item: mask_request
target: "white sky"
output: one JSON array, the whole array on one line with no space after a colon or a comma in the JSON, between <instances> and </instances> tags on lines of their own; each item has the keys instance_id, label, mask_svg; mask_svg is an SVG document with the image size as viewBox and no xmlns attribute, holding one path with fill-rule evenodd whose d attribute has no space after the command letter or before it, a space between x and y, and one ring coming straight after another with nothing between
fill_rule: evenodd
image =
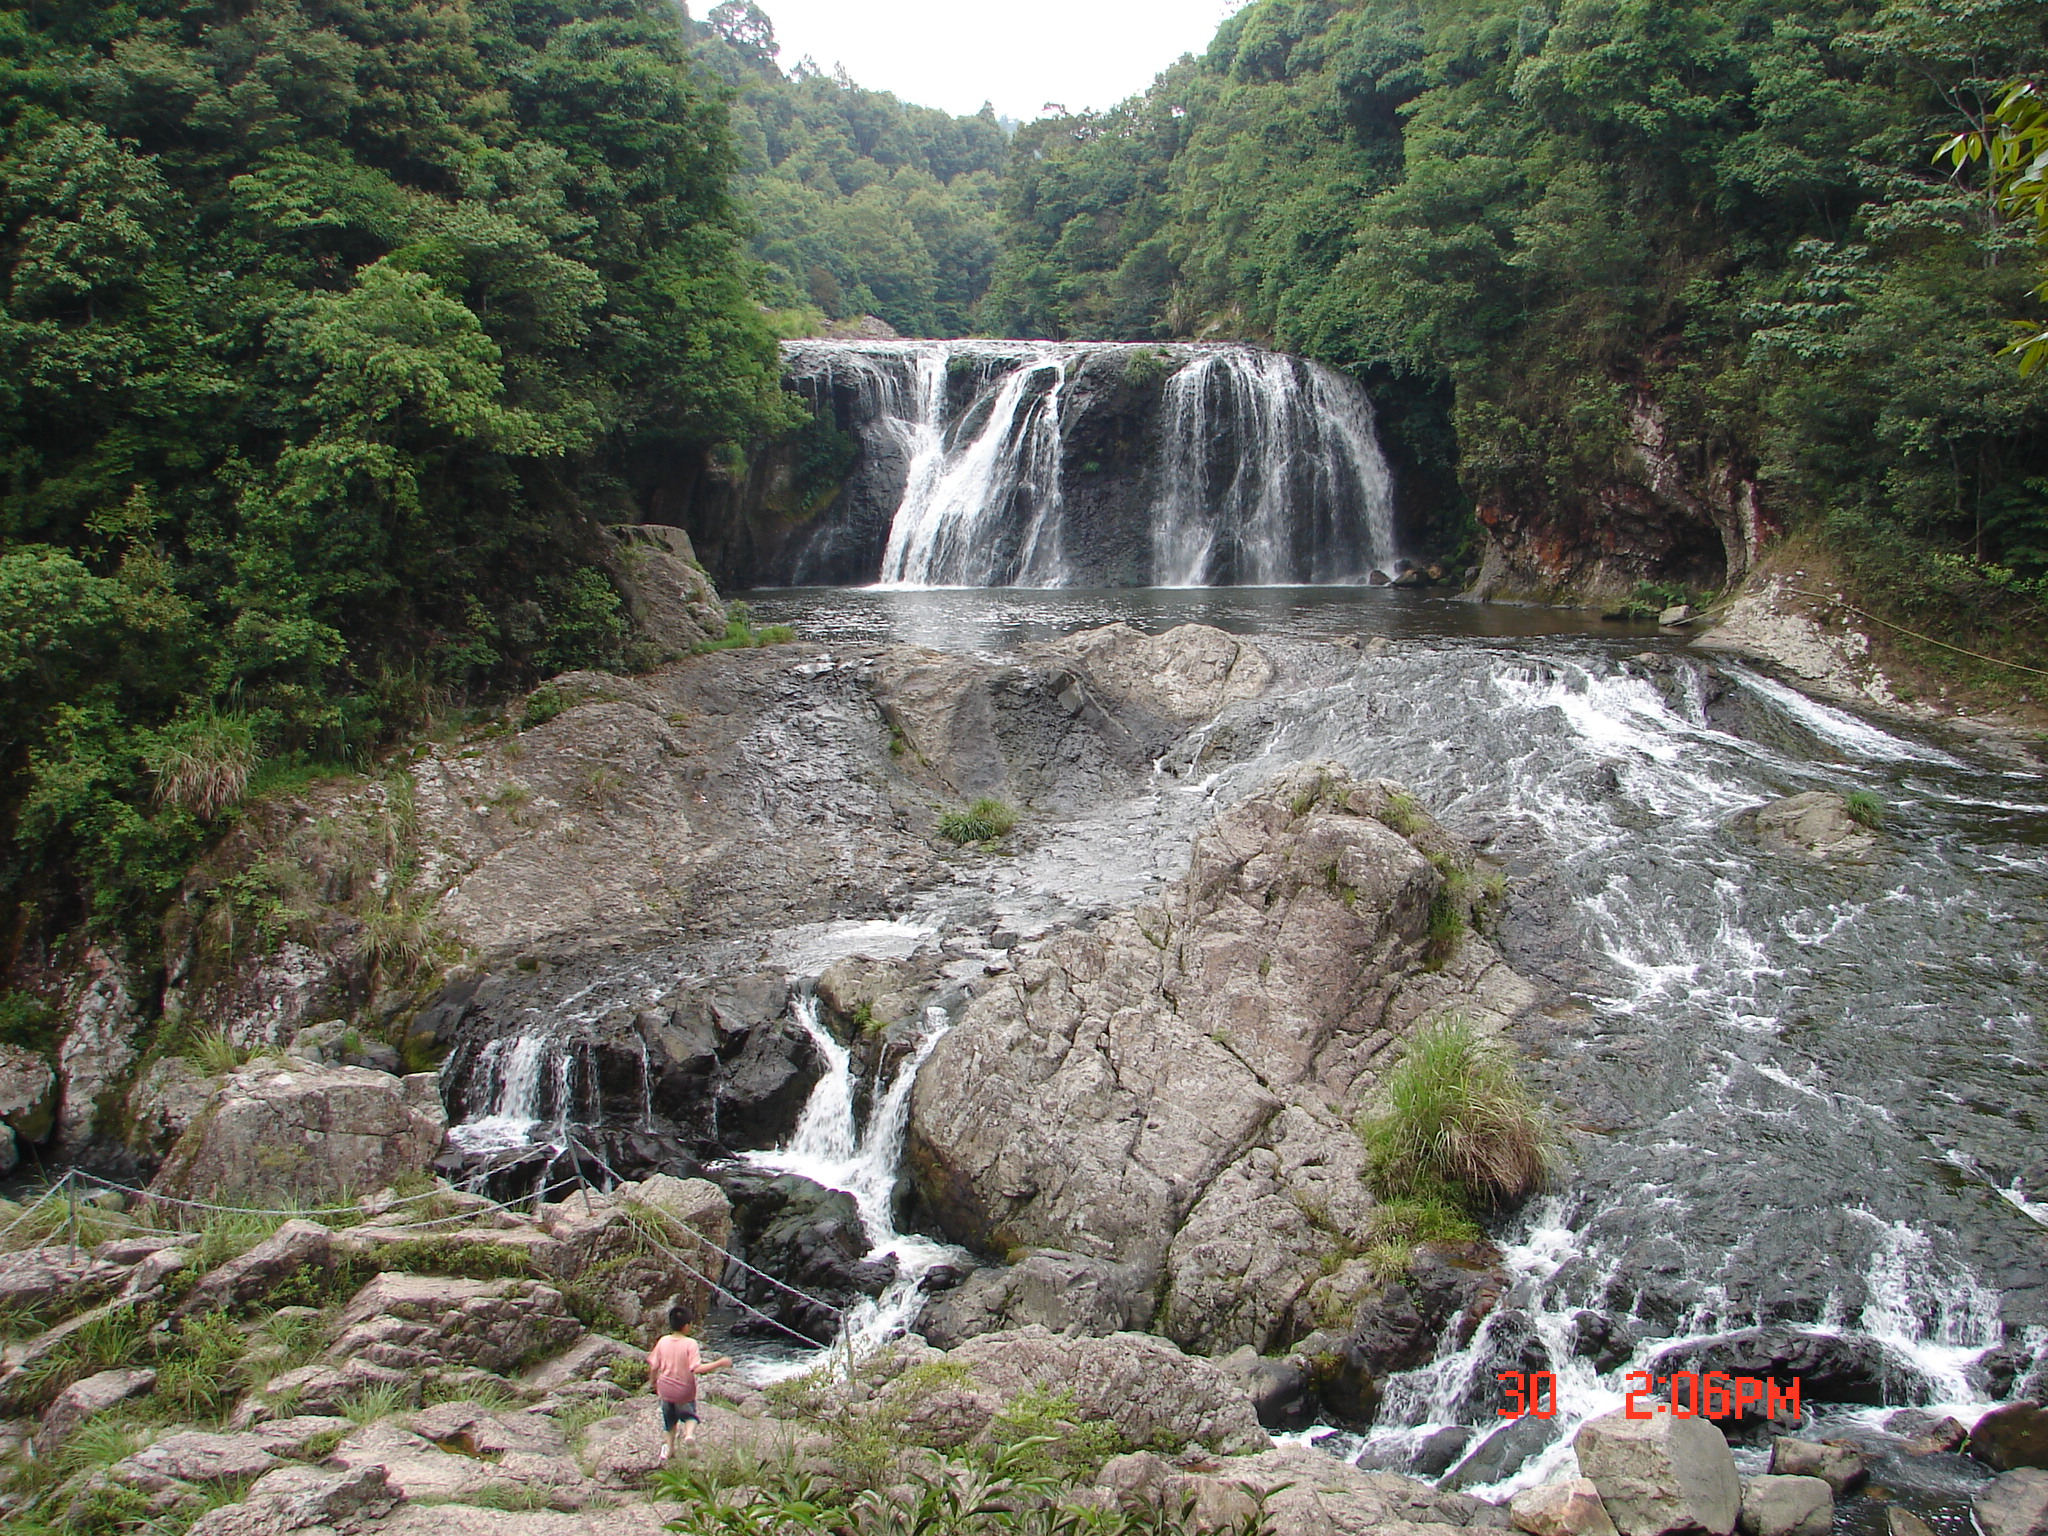
<instances>
[{"instance_id":1,"label":"white sky","mask_svg":"<svg viewBox=\"0 0 2048 1536\"><path fill-rule=\"evenodd\" d=\"M991 100L999 115L1026 120L1039 116L1044 103L1058 103L1073 111L1108 107L1148 86L1155 75L1184 53L1203 51L1221 20L1240 8L1244 0L908 0L755 0L773 21L785 71L809 54L829 73L839 63L860 86L892 92L907 101L967 115ZM691 13L701 18L716 0L693 0Z\"/></svg>"}]
</instances>

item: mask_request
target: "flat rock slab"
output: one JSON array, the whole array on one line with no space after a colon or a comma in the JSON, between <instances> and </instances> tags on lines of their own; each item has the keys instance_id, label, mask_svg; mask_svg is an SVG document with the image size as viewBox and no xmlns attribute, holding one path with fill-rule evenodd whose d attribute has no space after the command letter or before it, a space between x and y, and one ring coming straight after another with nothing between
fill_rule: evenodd
<instances>
[{"instance_id":1,"label":"flat rock slab","mask_svg":"<svg viewBox=\"0 0 2048 1536\"><path fill-rule=\"evenodd\" d=\"M205 1484L256 1478L274 1469L279 1461L257 1436L249 1434L223 1434L189 1429L176 1432L116 1464L110 1474L117 1480L147 1489L161 1489L174 1482Z\"/></svg>"},{"instance_id":2,"label":"flat rock slab","mask_svg":"<svg viewBox=\"0 0 2048 1536\"><path fill-rule=\"evenodd\" d=\"M1662 1405L1646 1419L1633 1419L1619 1411L1585 1422L1573 1441L1582 1473L1596 1484L1607 1512L1623 1536L1668 1536L1672 1533L1705 1531L1712 1536L1731 1536L1741 1508L1741 1488L1733 1457L1720 1430L1704 1418L1679 1418Z\"/></svg>"},{"instance_id":3,"label":"flat rock slab","mask_svg":"<svg viewBox=\"0 0 2048 1536\"><path fill-rule=\"evenodd\" d=\"M99 1260L91 1251L56 1244L0 1255L0 1307L28 1308L59 1300L73 1308L96 1301L125 1283L129 1272L124 1266Z\"/></svg>"},{"instance_id":4,"label":"flat rock slab","mask_svg":"<svg viewBox=\"0 0 2048 1536\"><path fill-rule=\"evenodd\" d=\"M1978 1492L1973 1501L1973 1513L1984 1536L2048 1536L2048 1472L2035 1469L2016 1469L2000 1475Z\"/></svg>"},{"instance_id":5,"label":"flat rock slab","mask_svg":"<svg viewBox=\"0 0 2048 1536\"><path fill-rule=\"evenodd\" d=\"M639 1488L661 1464L660 1453L664 1441L657 1406L652 1396L636 1399L611 1417L591 1425L583 1438L581 1460L598 1484L609 1489ZM802 1470L823 1471L830 1447L826 1437L779 1420L749 1417L702 1397L696 1445L721 1457L751 1456L770 1464L793 1457Z\"/></svg>"},{"instance_id":6,"label":"flat rock slab","mask_svg":"<svg viewBox=\"0 0 2048 1536\"><path fill-rule=\"evenodd\" d=\"M129 1398L149 1391L156 1383L157 1373L147 1369L113 1369L85 1378L64 1389L44 1413L36 1438L38 1457L48 1457L78 1427L94 1416Z\"/></svg>"}]
</instances>

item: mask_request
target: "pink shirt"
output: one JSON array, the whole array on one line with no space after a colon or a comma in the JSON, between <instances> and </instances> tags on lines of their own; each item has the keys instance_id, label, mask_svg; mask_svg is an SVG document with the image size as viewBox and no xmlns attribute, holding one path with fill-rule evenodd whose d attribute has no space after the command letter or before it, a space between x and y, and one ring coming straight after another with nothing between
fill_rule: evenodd
<instances>
[{"instance_id":1,"label":"pink shirt","mask_svg":"<svg viewBox=\"0 0 2048 1536\"><path fill-rule=\"evenodd\" d=\"M661 1400L678 1405L694 1404L697 1395L696 1378L701 1362L701 1351L697 1340L682 1336L666 1335L658 1341L648 1355L656 1393Z\"/></svg>"}]
</instances>

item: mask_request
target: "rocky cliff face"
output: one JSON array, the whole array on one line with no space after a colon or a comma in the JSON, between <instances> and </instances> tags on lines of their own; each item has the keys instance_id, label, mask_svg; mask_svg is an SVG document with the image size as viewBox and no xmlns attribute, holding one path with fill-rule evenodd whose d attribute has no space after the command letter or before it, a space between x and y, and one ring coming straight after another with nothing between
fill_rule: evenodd
<instances>
[{"instance_id":1,"label":"rocky cliff face","mask_svg":"<svg viewBox=\"0 0 2048 1536\"><path fill-rule=\"evenodd\" d=\"M1773 530L1761 506L1757 481L1741 464L1674 446L1664 408L1648 391L1636 391L1628 404L1628 437L1607 476L1580 485L1483 496L1474 510L1488 537L1475 597L1591 605L1624 601L1644 582L1707 591L1741 584Z\"/></svg>"}]
</instances>

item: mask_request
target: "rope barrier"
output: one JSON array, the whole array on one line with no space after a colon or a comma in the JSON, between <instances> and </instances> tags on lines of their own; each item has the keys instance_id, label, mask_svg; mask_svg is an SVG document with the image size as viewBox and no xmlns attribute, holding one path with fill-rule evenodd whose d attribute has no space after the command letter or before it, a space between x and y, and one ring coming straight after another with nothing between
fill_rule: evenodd
<instances>
[{"instance_id":1,"label":"rope barrier","mask_svg":"<svg viewBox=\"0 0 2048 1536\"><path fill-rule=\"evenodd\" d=\"M49 1187L36 1201L21 1212L19 1216L5 1228L0 1230L0 1238L6 1237L22 1225L39 1209L48 1202L70 1183L76 1175L76 1170L68 1170L57 1182Z\"/></svg>"},{"instance_id":2,"label":"rope barrier","mask_svg":"<svg viewBox=\"0 0 2048 1536\"><path fill-rule=\"evenodd\" d=\"M814 1338L786 1326L698 1270L671 1247L642 1227L642 1236L711 1290L729 1301L737 1308L813 1350L830 1348L830 1344L822 1345ZM843 1328L845 1309L804 1292L760 1271L712 1243L700 1233L686 1228L699 1243L728 1262L769 1281L785 1291L841 1319ZM599 1153L585 1145L577 1145L618 1183L627 1183Z\"/></svg>"},{"instance_id":3,"label":"rope barrier","mask_svg":"<svg viewBox=\"0 0 2048 1536\"><path fill-rule=\"evenodd\" d=\"M1909 629L1861 609L1839 598L1811 592L1787 583L1787 589L1796 595L1811 600L1829 604L1917 640L1995 665L2047 678L2048 671L1976 652Z\"/></svg>"}]
</instances>

